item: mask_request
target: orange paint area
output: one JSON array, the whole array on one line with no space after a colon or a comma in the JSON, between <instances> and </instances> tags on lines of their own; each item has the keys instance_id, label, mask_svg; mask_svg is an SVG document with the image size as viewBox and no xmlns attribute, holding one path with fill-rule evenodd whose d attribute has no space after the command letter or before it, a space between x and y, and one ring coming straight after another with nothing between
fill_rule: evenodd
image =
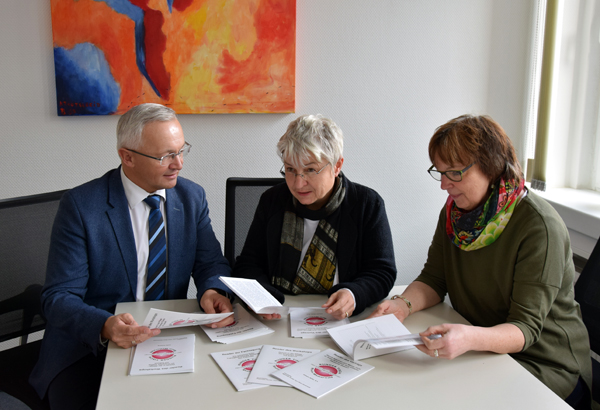
<instances>
[{"instance_id":1,"label":"orange paint area","mask_svg":"<svg viewBox=\"0 0 600 410\"><path fill-rule=\"evenodd\" d=\"M170 106L180 113L230 113L269 112L278 113L293 112L295 107L295 38L296 0L174 0L170 12L166 0L123 0L143 11L143 60L146 74L142 73L136 61L140 59L140 52L136 53L135 23L129 16L117 12L107 2L100 0L51 0L54 47L70 49L81 43L90 43L103 52L115 82L121 87L117 115L126 112L131 106L146 102L155 102Z\"/></svg>"}]
</instances>

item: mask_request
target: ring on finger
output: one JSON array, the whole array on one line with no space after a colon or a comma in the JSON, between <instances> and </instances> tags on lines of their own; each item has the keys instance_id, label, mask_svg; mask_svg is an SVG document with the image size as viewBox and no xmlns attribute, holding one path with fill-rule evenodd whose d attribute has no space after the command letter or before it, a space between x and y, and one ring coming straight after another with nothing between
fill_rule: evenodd
<instances>
[{"instance_id":1,"label":"ring on finger","mask_svg":"<svg viewBox=\"0 0 600 410\"><path fill-rule=\"evenodd\" d=\"M345 312L346 318L349 318L349 313L347 312Z\"/></svg>"},{"instance_id":2,"label":"ring on finger","mask_svg":"<svg viewBox=\"0 0 600 410\"><path fill-rule=\"evenodd\" d=\"M434 357L437 358L439 357L439 354L438 349L435 349L434 352Z\"/></svg>"},{"instance_id":3,"label":"ring on finger","mask_svg":"<svg viewBox=\"0 0 600 410\"><path fill-rule=\"evenodd\" d=\"M135 339L133 340L132 340L131 344L132 342L132 346L135 346L137 343Z\"/></svg>"}]
</instances>

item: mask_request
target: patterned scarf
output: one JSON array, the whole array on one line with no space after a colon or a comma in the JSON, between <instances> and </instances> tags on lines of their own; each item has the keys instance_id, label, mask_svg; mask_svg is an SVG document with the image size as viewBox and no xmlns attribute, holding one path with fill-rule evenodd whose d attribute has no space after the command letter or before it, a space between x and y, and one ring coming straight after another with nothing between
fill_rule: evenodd
<instances>
[{"instance_id":1,"label":"patterned scarf","mask_svg":"<svg viewBox=\"0 0 600 410\"><path fill-rule=\"evenodd\" d=\"M345 190L341 178L337 177L334 185L334 189L328 203L322 208L316 211L310 210L299 202L293 197L285 210L280 245L280 253L278 270L279 276L272 277L272 284L295 294L308 293L315 294L325 294L332 287L337 263L336 252L340 218L339 208L345 196ZM298 267L301 255L304 235L304 218L320 221L299 269Z\"/></svg>"},{"instance_id":2,"label":"patterned scarf","mask_svg":"<svg viewBox=\"0 0 600 410\"><path fill-rule=\"evenodd\" d=\"M458 208L449 195L446 204L446 231L449 238L456 246L465 251L473 251L492 244L501 234L507 225L516 207L525 194L524 178L517 187L515 180L505 181L501 179L493 187L492 192L484 204L473 210L466 212Z\"/></svg>"}]
</instances>

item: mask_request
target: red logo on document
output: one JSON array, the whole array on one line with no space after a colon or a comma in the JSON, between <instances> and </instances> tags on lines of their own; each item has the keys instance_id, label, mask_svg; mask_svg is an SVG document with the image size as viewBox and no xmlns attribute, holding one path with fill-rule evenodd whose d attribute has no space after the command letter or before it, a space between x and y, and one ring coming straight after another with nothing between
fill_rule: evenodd
<instances>
[{"instance_id":1,"label":"red logo on document","mask_svg":"<svg viewBox=\"0 0 600 410\"><path fill-rule=\"evenodd\" d=\"M281 359L275 362L275 368L282 369L293 364L297 363L297 361L292 359L287 358L285 359Z\"/></svg>"},{"instance_id":2,"label":"red logo on document","mask_svg":"<svg viewBox=\"0 0 600 410\"><path fill-rule=\"evenodd\" d=\"M196 321L192 320L187 320L183 319L185 320L179 320L172 322L170 326L179 326L183 325L192 324Z\"/></svg>"},{"instance_id":3,"label":"red logo on document","mask_svg":"<svg viewBox=\"0 0 600 410\"><path fill-rule=\"evenodd\" d=\"M317 316L315 316L311 317L305 318L305 324L314 326L318 326L326 324L327 322L326 318Z\"/></svg>"},{"instance_id":4,"label":"red logo on document","mask_svg":"<svg viewBox=\"0 0 600 410\"><path fill-rule=\"evenodd\" d=\"M151 352L151 356L153 359L160 360L166 360L171 358L175 355L175 351L171 349L158 349L160 350L155 350Z\"/></svg>"},{"instance_id":5,"label":"red logo on document","mask_svg":"<svg viewBox=\"0 0 600 410\"><path fill-rule=\"evenodd\" d=\"M255 360L250 360L243 362L241 365L242 369L249 372L252 370L255 363Z\"/></svg>"},{"instance_id":6,"label":"red logo on document","mask_svg":"<svg viewBox=\"0 0 600 410\"><path fill-rule=\"evenodd\" d=\"M320 365L312 369L312 373L320 377L325 378L329 378L334 376L341 372L340 371L339 369L331 365Z\"/></svg>"}]
</instances>

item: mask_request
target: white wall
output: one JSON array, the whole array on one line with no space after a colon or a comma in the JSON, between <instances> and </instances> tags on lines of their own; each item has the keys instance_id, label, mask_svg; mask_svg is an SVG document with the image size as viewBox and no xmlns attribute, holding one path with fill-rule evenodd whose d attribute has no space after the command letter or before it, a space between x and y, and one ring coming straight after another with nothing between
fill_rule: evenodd
<instances>
[{"instance_id":1,"label":"white wall","mask_svg":"<svg viewBox=\"0 0 600 410\"><path fill-rule=\"evenodd\" d=\"M427 155L427 143L435 128L449 119L464 113L489 114L500 122L519 148L524 123L529 35L533 14L533 0L297 0L296 114L278 114L184 115L180 119L187 140L194 146L181 175L203 184L208 194L214 230L221 241L224 229L225 180L229 176L276 176L281 163L275 153L275 144L289 122L302 113L321 113L334 119L343 130L346 138L344 171L350 179L376 189L385 199L393 234L399 273L398 283L409 283L421 270L445 194L425 171L430 165ZM4 0L0 20L0 182L0 199L73 187L98 176L119 164L114 144L117 116L58 118L56 112L50 5L50 0Z\"/></svg>"}]
</instances>

